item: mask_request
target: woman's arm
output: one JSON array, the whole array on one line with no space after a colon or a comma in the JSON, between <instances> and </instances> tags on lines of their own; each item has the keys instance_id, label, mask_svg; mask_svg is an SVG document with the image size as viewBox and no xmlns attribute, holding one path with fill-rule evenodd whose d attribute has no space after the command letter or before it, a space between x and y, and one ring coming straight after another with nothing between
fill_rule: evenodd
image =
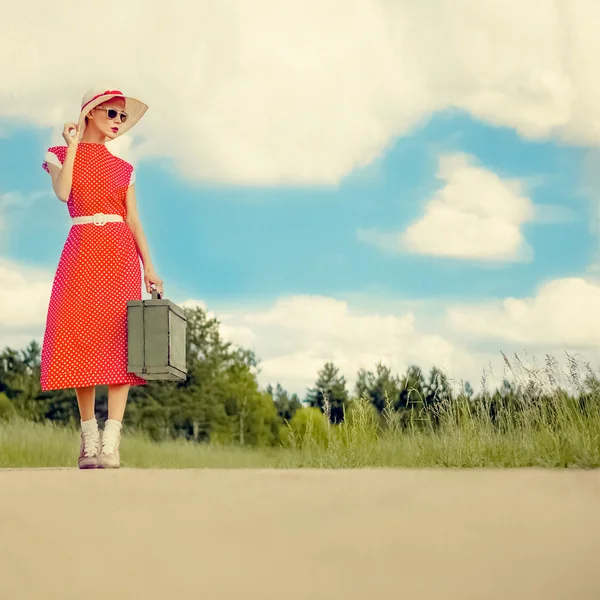
<instances>
[{"instance_id":1,"label":"woman's arm","mask_svg":"<svg viewBox=\"0 0 600 600\"><path fill-rule=\"evenodd\" d=\"M48 163L48 166L52 181L53 188L56 195L62 202L67 202L69 198L72 186L73 168L75 158L79 139L79 130L77 124L73 123L66 123L63 132L63 137L67 143L67 149L66 156L61 168ZM75 135L71 136L68 131L75 129Z\"/></svg>"},{"instance_id":2,"label":"woman's arm","mask_svg":"<svg viewBox=\"0 0 600 600\"><path fill-rule=\"evenodd\" d=\"M151 293L151 283L155 284L158 292L163 295L163 282L156 274L151 260L147 242L138 213L137 206L137 201L135 193L135 184L128 186L126 197L126 222L130 229L134 238L137 248L138 254L142 261L144 269L144 279L147 293Z\"/></svg>"}]
</instances>

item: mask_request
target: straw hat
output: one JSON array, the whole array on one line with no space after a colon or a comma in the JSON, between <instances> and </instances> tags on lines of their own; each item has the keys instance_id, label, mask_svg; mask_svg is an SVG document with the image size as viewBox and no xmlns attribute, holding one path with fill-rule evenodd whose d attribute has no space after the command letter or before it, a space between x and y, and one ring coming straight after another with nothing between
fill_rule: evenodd
<instances>
[{"instance_id":1,"label":"straw hat","mask_svg":"<svg viewBox=\"0 0 600 600\"><path fill-rule=\"evenodd\" d=\"M134 98L126 96L119 90L91 89L83 96L78 126L80 131L79 138L81 140L86 127L85 118L92 109L105 102L114 98L121 98L125 100L125 111L128 116L126 121L120 125L117 137L129 131L142 117L149 107L146 104Z\"/></svg>"}]
</instances>

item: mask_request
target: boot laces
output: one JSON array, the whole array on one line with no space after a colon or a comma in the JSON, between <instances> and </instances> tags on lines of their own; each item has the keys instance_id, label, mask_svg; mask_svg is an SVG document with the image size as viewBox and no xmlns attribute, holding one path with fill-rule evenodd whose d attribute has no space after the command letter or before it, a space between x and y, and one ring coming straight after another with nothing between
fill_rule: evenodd
<instances>
[{"instance_id":1,"label":"boot laces","mask_svg":"<svg viewBox=\"0 0 600 600\"><path fill-rule=\"evenodd\" d=\"M90 430L83 430L84 450L84 456L88 458L92 457L97 456L99 448L99 435L98 431Z\"/></svg>"},{"instance_id":2,"label":"boot laces","mask_svg":"<svg viewBox=\"0 0 600 600\"><path fill-rule=\"evenodd\" d=\"M115 454L119 439L120 436L118 431L111 429L105 430L102 441L102 450L103 454L110 455Z\"/></svg>"}]
</instances>

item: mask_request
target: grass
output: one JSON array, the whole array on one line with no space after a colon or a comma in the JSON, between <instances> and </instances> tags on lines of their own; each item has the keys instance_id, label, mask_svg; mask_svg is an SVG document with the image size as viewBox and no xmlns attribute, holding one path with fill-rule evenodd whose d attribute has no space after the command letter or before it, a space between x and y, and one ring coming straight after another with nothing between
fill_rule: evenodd
<instances>
[{"instance_id":1,"label":"grass","mask_svg":"<svg viewBox=\"0 0 600 600\"><path fill-rule=\"evenodd\" d=\"M314 435L297 440L297 466L329 468L353 468L374 466L423 468L430 467L480 468L485 467L562 467L595 468L600 466L600 411L592 418L569 418L557 425L548 426L536 421L530 415L514 422L493 426L489 419L464 412L462 421L451 418L450 414L442 415L442 425L436 430L414 426L406 430L389 424L382 434L380 426L371 415L369 405L362 400L355 409L355 420L340 427L331 428L325 443L315 441ZM456 405L449 409L441 408L453 414L461 410Z\"/></svg>"},{"instance_id":2,"label":"grass","mask_svg":"<svg viewBox=\"0 0 600 600\"><path fill-rule=\"evenodd\" d=\"M558 380L553 363L547 363L542 370L527 370L525 379L515 372L515 386L510 395L495 401L491 398L474 403L463 395L450 402L439 401L434 412L424 413L412 421L401 423L401 415L387 406L382 416L377 414L366 398L357 399L343 424L329 425L327 403L324 415L313 409L306 409L308 416L300 429L291 427L285 447L267 449L199 444L183 441L154 442L139 433L125 432L121 448L122 466L137 468L298 468L425 467L528 467L595 468L600 466L600 383L590 371L583 385L579 372L570 363L570 381ZM14 418L0 423L0 468L33 467L70 467L76 464L79 445L79 431L46 423L35 423Z\"/></svg>"},{"instance_id":3,"label":"grass","mask_svg":"<svg viewBox=\"0 0 600 600\"><path fill-rule=\"evenodd\" d=\"M140 433L124 434L121 446L122 466L136 468L243 468L276 467L282 452L275 449L255 449L235 447L221 447L214 445L199 445L184 441L154 442ZM79 432L73 428L58 426L50 422L36 423L20 419L14 419L7 422L0 422L0 468L63 467L76 467L80 441Z\"/></svg>"},{"instance_id":4,"label":"grass","mask_svg":"<svg viewBox=\"0 0 600 600\"><path fill-rule=\"evenodd\" d=\"M302 433L290 432L290 447L266 449L199 444L183 441L154 442L140 434L124 434L121 450L123 466L137 468L347 468L370 467L566 467L593 468L600 466L600 410L593 416L583 417L565 413L560 424L545 425L530 415L498 427L480 416L464 413L461 420L445 415L446 420L437 431L415 426L402 429L392 422L383 431L365 399L356 403L352 418L339 426L326 426L326 435L315 435L316 427L323 427L317 418L310 418L308 427ZM9 422L0 423L0 468L14 467L69 467L75 465L79 446L79 433L74 429L16 419ZM451 412L456 413L461 408L453 405Z\"/></svg>"}]
</instances>

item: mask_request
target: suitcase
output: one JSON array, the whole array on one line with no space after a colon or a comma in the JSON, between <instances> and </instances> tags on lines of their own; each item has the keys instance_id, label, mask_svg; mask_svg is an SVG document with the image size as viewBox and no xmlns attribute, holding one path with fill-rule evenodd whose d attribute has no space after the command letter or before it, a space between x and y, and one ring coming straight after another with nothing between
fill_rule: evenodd
<instances>
[{"instance_id":1,"label":"suitcase","mask_svg":"<svg viewBox=\"0 0 600 600\"><path fill-rule=\"evenodd\" d=\"M146 380L167 381L183 381L187 377L186 354L186 341L187 317L183 309L167 299L163 299L156 289L152 289L152 299L127 301L128 345L128 371Z\"/></svg>"}]
</instances>

